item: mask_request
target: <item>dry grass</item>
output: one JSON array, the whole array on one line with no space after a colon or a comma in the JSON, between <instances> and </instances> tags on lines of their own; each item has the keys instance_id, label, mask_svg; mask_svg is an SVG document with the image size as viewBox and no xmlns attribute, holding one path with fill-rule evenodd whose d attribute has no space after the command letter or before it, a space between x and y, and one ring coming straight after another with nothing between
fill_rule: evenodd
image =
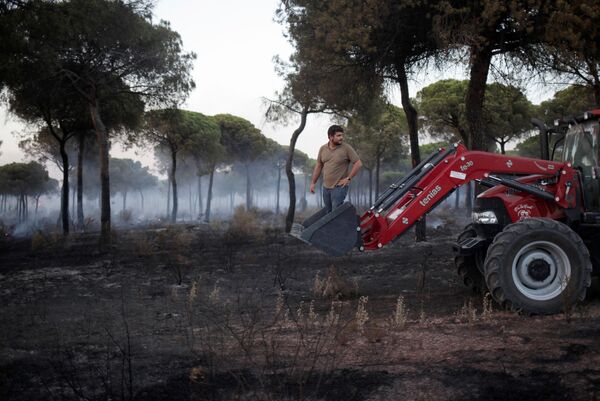
<instances>
[{"instance_id":1,"label":"dry grass","mask_svg":"<svg viewBox=\"0 0 600 401\"><path fill-rule=\"evenodd\" d=\"M390 319L390 328L393 330L398 330L404 328L408 320L408 310L406 306L405 301L403 296L398 296L394 312Z\"/></svg>"},{"instance_id":2,"label":"dry grass","mask_svg":"<svg viewBox=\"0 0 600 401\"><path fill-rule=\"evenodd\" d=\"M317 272L313 281L312 292L315 297L319 298L339 300L342 299L352 299L357 297L359 293L358 282L355 280L351 282L340 274L335 265L331 265L328 270L325 278L321 280L319 273Z\"/></svg>"}]
</instances>

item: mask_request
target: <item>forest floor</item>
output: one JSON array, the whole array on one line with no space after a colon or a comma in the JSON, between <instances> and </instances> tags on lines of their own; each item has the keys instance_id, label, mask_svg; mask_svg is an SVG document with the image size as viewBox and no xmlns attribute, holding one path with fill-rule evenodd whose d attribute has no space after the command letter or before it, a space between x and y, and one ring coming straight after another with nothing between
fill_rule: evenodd
<instances>
[{"instance_id":1,"label":"forest floor","mask_svg":"<svg viewBox=\"0 0 600 401\"><path fill-rule=\"evenodd\" d=\"M429 231L428 242L415 243L411 233L376 253L353 253L341 258L331 258L246 214L233 225L179 225L172 227L117 230L110 252L98 252L96 234L73 234L66 241L58 235L37 233L31 239L0 239L0 400L487 400L600 400L600 297L591 292L586 302L566 315L528 317L498 310L486 297L470 293L455 277L451 246L462 226L447 215L437 216L442 225Z\"/></svg>"}]
</instances>

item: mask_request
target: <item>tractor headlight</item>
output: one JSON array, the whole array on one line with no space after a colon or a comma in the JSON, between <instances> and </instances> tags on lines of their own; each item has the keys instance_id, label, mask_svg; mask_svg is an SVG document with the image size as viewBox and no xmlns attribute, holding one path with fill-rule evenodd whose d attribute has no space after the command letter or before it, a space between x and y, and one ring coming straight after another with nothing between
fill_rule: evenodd
<instances>
[{"instance_id":1,"label":"tractor headlight","mask_svg":"<svg viewBox=\"0 0 600 401\"><path fill-rule=\"evenodd\" d=\"M473 212L472 215L472 219L474 223L483 224L497 224L498 220L494 212L492 211L485 211L481 212Z\"/></svg>"}]
</instances>

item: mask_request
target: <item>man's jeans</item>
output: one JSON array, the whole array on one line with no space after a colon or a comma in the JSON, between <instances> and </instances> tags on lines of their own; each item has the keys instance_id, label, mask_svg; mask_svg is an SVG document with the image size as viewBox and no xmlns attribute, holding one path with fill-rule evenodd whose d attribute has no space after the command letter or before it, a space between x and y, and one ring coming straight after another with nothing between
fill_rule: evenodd
<instances>
[{"instance_id":1,"label":"man's jeans","mask_svg":"<svg viewBox=\"0 0 600 401\"><path fill-rule=\"evenodd\" d=\"M344 187L337 186L331 189L323 187L322 188L323 199L324 205L327 209L328 213L343 203L347 195L349 186L348 185Z\"/></svg>"}]
</instances>

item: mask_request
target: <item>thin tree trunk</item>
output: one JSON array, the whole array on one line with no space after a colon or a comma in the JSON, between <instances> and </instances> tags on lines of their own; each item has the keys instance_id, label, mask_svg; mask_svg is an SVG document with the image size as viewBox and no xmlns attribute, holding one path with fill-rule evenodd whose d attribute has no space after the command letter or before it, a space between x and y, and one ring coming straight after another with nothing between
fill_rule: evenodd
<instances>
[{"instance_id":1,"label":"thin tree trunk","mask_svg":"<svg viewBox=\"0 0 600 401\"><path fill-rule=\"evenodd\" d=\"M171 210L170 202L171 204L171 178L169 173L168 181L167 198L167 208L166 217L167 215L168 217Z\"/></svg>"},{"instance_id":2,"label":"thin tree trunk","mask_svg":"<svg viewBox=\"0 0 600 401\"><path fill-rule=\"evenodd\" d=\"M468 145L471 150L486 150L487 146L486 139L483 129L482 117L487 78L492 58L492 48L487 48L481 49L471 48L471 62L470 77L465 98L466 118L469 131L469 143Z\"/></svg>"},{"instance_id":3,"label":"thin tree trunk","mask_svg":"<svg viewBox=\"0 0 600 401\"><path fill-rule=\"evenodd\" d=\"M307 204L307 198L306 198L308 190L308 174L304 174L304 187L303 194L301 202L301 211L304 212L306 208Z\"/></svg>"},{"instance_id":4,"label":"thin tree trunk","mask_svg":"<svg viewBox=\"0 0 600 401\"><path fill-rule=\"evenodd\" d=\"M77 177L77 224L79 229L82 230L84 225L83 198L83 158L85 143L85 136L81 131L78 135L79 144L78 149Z\"/></svg>"},{"instance_id":5,"label":"thin tree trunk","mask_svg":"<svg viewBox=\"0 0 600 401\"><path fill-rule=\"evenodd\" d=\"M413 168L417 166L421 162L419 145L418 130L418 117L417 112L411 102L409 94L408 80L404 60L400 60L396 63L396 67L401 93L401 103L406 116L409 130L409 136L411 152L411 160ZM416 241L426 241L426 217L422 216L420 220L415 223L415 233Z\"/></svg>"},{"instance_id":6,"label":"thin tree trunk","mask_svg":"<svg viewBox=\"0 0 600 401\"><path fill-rule=\"evenodd\" d=\"M246 210L250 210L252 207L252 200L251 185L250 168L248 162L245 167L246 167Z\"/></svg>"},{"instance_id":7,"label":"thin tree trunk","mask_svg":"<svg viewBox=\"0 0 600 401\"><path fill-rule=\"evenodd\" d=\"M290 142L289 151L285 166L289 187L289 204L285 224L285 230L288 234L291 230L295 214L296 196L295 189L295 178L292 170L294 153L297 140L299 136L305 127L308 113L308 109L305 107L302 111L300 117L301 117L300 124L297 129L293 133Z\"/></svg>"},{"instance_id":8,"label":"thin tree trunk","mask_svg":"<svg viewBox=\"0 0 600 401\"><path fill-rule=\"evenodd\" d=\"M69 166L68 155L65 148L65 141L60 141L60 151L62 162L63 182L61 194L61 217L63 232L66 236L69 232Z\"/></svg>"},{"instance_id":9,"label":"thin tree trunk","mask_svg":"<svg viewBox=\"0 0 600 401\"><path fill-rule=\"evenodd\" d=\"M454 208L458 210L459 208L460 192L460 188L461 188L460 186L456 188L455 193L455 203Z\"/></svg>"},{"instance_id":10,"label":"thin tree trunk","mask_svg":"<svg viewBox=\"0 0 600 401\"><path fill-rule=\"evenodd\" d=\"M279 165L279 163L277 167L278 173L277 181L276 198L276 209L275 214L278 215L279 215L280 209L280 193L281 173L281 169Z\"/></svg>"},{"instance_id":11,"label":"thin tree trunk","mask_svg":"<svg viewBox=\"0 0 600 401\"><path fill-rule=\"evenodd\" d=\"M369 205L373 205L374 204L373 199L373 184L372 169L369 169L368 171L369 183Z\"/></svg>"},{"instance_id":12,"label":"thin tree trunk","mask_svg":"<svg viewBox=\"0 0 600 401\"><path fill-rule=\"evenodd\" d=\"M190 183L188 187L188 194L189 212L190 216L194 215L193 214L193 206L192 201L193 203L192 196L192 184Z\"/></svg>"},{"instance_id":13,"label":"thin tree trunk","mask_svg":"<svg viewBox=\"0 0 600 401\"><path fill-rule=\"evenodd\" d=\"M213 166L210 173L209 180L209 184L207 194L206 209L204 219L205 222L210 222L211 207L212 195L214 176L215 167Z\"/></svg>"},{"instance_id":14,"label":"thin tree trunk","mask_svg":"<svg viewBox=\"0 0 600 401\"><path fill-rule=\"evenodd\" d=\"M375 198L378 198L380 193L379 189L380 183L380 171L381 159L379 155L378 155L376 159L375 174Z\"/></svg>"},{"instance_id":15,"label":"thin tree trunk","mask_svg":"<svg viewBox=\"0 0 600 401\"><path fill-rule=\"evenodd\" d=\"M100 173L101 193L101 238L100 240L101 246L109 245L111 241L111 217L110 194L109 161L109 143L107 130L103 123L99 112L99 108L97 104L91 102L90 109L93 123L95 128L99 150Z\"/></svg>"},{"instance_id":16,"label":"thin tree trunk","mask_svg":"<svg viewBox=\"0 0 600 401\"><path fill-rule=\"evenodd\" d=\"M323 206L323 193L322 182L320 179L317 184L318 188L318 198L317 202L320 208L324 207Z\"/></svg>"},{"instance_id":17,"label":"thin tree trunk","mask_svg":"<svg viewBox=\"0 0 600 401\"><path fill-rule=\"evenodd\" d=\"M122 194L123 199L122 210L124 213L126 209L126 207L127 191L124 191Z\"/></svg>"},{"instance_id":18,"label":"thin tree trunk","mask_svg":"<svg viewBox=\"0 0 600 401\"><path fill-rule=\"evenodd\" d=\"M173 195L173 207L171 217L171 222L174 223L176 222L178 209L178 201L177 188L176 175L177 161L176 152L172 150L171 153L171 159L172 165L171 172L171 176Z\"/></svg>"},{"instance_id":19,"label":"thin tree trunk","mask_svg":"<svg viewBox=\"0 0 600 401\"><path fill-rule=\"evenodd\" d=\"M469 182L466 186L465 202L465 206L466 216L469 217L471 216L472 210L473 183Z\"/></svg>"},{"instance_id":20,"label":"thin tree trunk","mask_svg":"<svg viewBox=\"0 0 600 401\"><path fill-rule=\"evenodd\" d=\"M199 220L203 209L202 189L202 176L198 176L198 208Z\"/></svg>"},{"instance_id":21,"label":"thin tree trunk","mask_svg":"<svg viewBox=\"0 0 600 401\"><path fill-rule=\"evenodd\" d=\"M143 191L140 189L138 190L140 195L141 201L141 210L143 213L144 209L144 200Z\"/></svg>"},{"instance_id":22,"label":"thin tree trunk","mask_svg":"<svg viewBox=\"0 0 600 401\"><path fill-rule=\"evenodd\" d=\"M595 106L600 108L600 75L597 66L597 58L592 60L588 60L586 63L591 74L593 78L593 84L592 88L594 96Z\"/></svg>"}]
</instances>

